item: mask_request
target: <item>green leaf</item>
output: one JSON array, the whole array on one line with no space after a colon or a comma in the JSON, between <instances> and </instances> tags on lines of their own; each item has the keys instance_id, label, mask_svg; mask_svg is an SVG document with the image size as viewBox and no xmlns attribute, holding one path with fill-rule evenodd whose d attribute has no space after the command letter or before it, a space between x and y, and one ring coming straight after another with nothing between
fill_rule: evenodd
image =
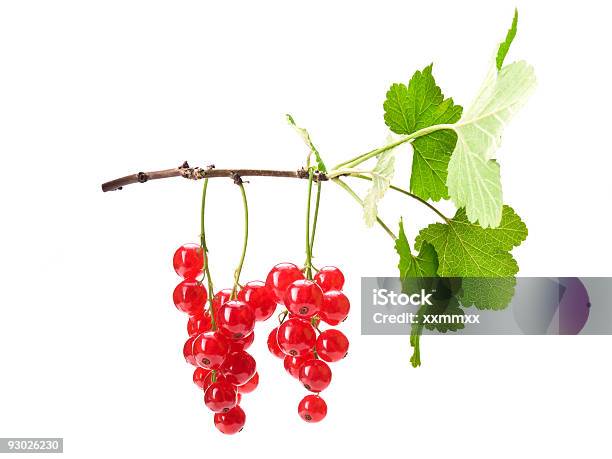
<instances>
[{"instance_id":1,"label":"green leaf","mask_svg":"<svg viewBox=\"0 0 612 459\"><path fill-rule=\"evenodd\" d=\"M527 229L525 225L511 207L504 205L500 225L496 228L490 228L486 229L470 223L464 209L459 209L453 219L445 224L439 223L433 224L421 230L416 240L415 246L418 250L426 242L434 246L438 257L439 268L436 273L442 277L496 277L501 278L514 276L518 271L518 265L510 253L514 246L518 246L527 236Z\"/></svg>"},{"instance_id":2,"label":"green leaf","mask_svg":"<svg viewBox=\"0 0 612 459\"><path fill-rule=\"evenodd\" d=\"M371 172L372 178L372 184L363 201L364 217L366 225L370 227L376 223L377 217L377 206L378 202L384 195L388 189L394 174L395 153L393 149L382 153L378 157L377 163Z\"/></svg>"},{"instance_id":3,"label":"green leaf","mask_svg":"<svg viewBox=\"0 0 612 459\"><path fill-rule=\"evenodd\" d=\"M395 243L395 248L400 258L398 267L400 272L400 278L404 279L411 277L432 277L436 276L438 265L437 256L434 247L424 242L418 255L414 256L411 251L410 245L408 241L404 230L403 219L401 219L399 225L399 233Z\"/></svg>"},{"instance_id":4,"label":"green leaf","mask_svg":"<svg viewBox=\"0 0 612 459\"><path fill-rule=\"evenodd\" d=\"M426 305L419 310L419 315L440 316L463 316L464 312L461 305L456 297L452 297L445 300L436 300L435 297L432 301L432 305ZM434 323L423 324L425 328L443 333L451 331L456 331L465 328L464 323L459 321L451 322L446 322L442 320L439 320Z\"/></svg>"},{"instance_id":5,"label":"green leaf","mask_svg":"<svg viewBox=\"0 0 612 459\"><path fill-rule=\"evenodd\" d=\"M383 106L385 111L384 120L392 131L398 134L410 134L420 129L437 124L453 124L461 118L462 107L454 104L453 99L445 99L432 74L432 64L421 71L415 72L407 86L401 83L392 85L387 94ZM456 142L456 134L451 130L440 130L413 140L413 157L410 184L411 192L424 199L431 199L435 201L448 197L446 183L448 162Z\"/></svg>"},{"instance_id":6,"label":"green leaf","mask_svg":"<svg viewBox=\"0 0 612 459\"><path fill-rule=\"evenodd\" d=\"M456 145L448 165L447 187L451 198L457 207L465 207L468 220L473 223L478 222L483 228L499 226L502 215L502 191L498 164L492 160L500 144L503 130L512 117L526 102L536 85L536 78L532 67L522 60L504 67L498 72L491 70L474 102L454 127L457 137Z\"/></svg>"},{"instance_id":7,"label":"green leaf","mask_svg":"<svg viewBox=\"0 0 612 459\"><path fill-rule=\"evenodd\" d=\"M290 114L286 114L286 118L288 122L296 131L304 141L310 151L309 156L314 154L317 164L317 169L325 174L327 171L325 165L321 158L320 154L312 142L309 134L307 130L298 126L295 122L293 118Z\"/></svg>"},{"instance_id":8,"label":"green leaf","mask_svg":"<svg viewBox=\"0 0 612 459\"><path fill-rule=\"evenodd\" d=\"M436 275L438 264L436 252L432 245L423 242L420 252L415 256L413 255L405 233L402 219L400 219L398 237L395 242L395 247L400 259L398 266L401 280L403 293L410 293L418 291L421 288L427 288L429 284ZM412 366L416 368L421 365L420 356L420 336L424 325L420 324L412 327L410 339L410 343L413 350L413 354L410 359Z\"/></svg>"},{"instance_id":9,"label":"green leaf","mask_svg":"<svg viewBox=\"0 0 612 459\"><path fill-rule=\"evenodd\" d=\"M463 307L467 307L474 306L479 309L497 310L501 310L507 307L514 295L516 281L515 277L488 278L482 277L474 278L471 277L462 279L462 290L459 298Z\"/></svg>"},{"instance_id":10,"label":"green leaf","mask_svg":"<svg viewBox=\"0 0 612 459\"><path fill-rule=\"evenodd\" d=\"M496 67L498 71L502 68L504 60L515 37L517 32L518 15L518 11L516 8L515 11L511 27L508 31L506 37L504 41L500 43L497 54L496 59Z\"/></svg>"}]
</instances>

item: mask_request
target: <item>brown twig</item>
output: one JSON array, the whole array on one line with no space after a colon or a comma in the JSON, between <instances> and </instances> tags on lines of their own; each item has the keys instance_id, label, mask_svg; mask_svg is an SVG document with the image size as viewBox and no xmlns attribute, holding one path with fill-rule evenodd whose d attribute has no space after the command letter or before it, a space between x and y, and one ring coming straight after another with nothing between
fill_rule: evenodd
<instances>
[{"instance_id":1,"label":"brown twig","mask_svg":"<svg viewBox=\"0 0 612 459\"><path fill-rule=\"evenodd\" d=\"M136 183L144 183L148 181L176 177L181 177L194 180L209 178L225 177L236 181L236 177L258 176L296 178L301 179L308 179L308 171L304 169L293 171L254 169L216 169L213 165L206 168L190 167L187 162L177 168L158 171L146 172L141 172L116 179L102 184L102 191L106 192L116 190L121 190L124 186ZM320 181L324 181L328 180L326 174L317 171L314 175L314 180Z\"/></svg>"}]
</instances>

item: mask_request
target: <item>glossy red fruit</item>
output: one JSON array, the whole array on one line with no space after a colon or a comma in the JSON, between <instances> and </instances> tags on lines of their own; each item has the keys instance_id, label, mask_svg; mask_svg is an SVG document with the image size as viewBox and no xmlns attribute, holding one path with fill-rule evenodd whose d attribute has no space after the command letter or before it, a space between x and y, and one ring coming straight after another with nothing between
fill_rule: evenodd
<instances>
[{"instance_id":1,"label":"glossy red fruit","mask_svg":"<svg viewBox=\"0 0 612 459\"><path fill-rule=\"evenodd\" d=\"M295 316L306 318L310 318L319 312L323 301L323 291L314 281L305 279L299 279L290 284L287 288L283 297L285 306Z\"/></svg>"},{"instance_id":2,"label":"glossy red fruit","mask_svg":"<svg viewBox=\"0 0 612 459\"><path fill-rule=\"evenodd\" d=\"M305 421L311 423L316 423L322 421L326 417L327 411L327 404L319 395L308 395L301 400L298 406L298 415Z\"/></svg>"},{"instance_id":3,"label":"glossy red fruit","mask_svg":"<svg viewBox=\"0 0 612 459\"><path fill-rule=\"evenodd\" d=\"M244 384L250 380L256 374L256 361L250 354L245 351L241 351L235 353L229 354L225 360L221 369L221 371L228 382L237 386Z\"/></svg>"},{"instance_id":4,"label":"glossy red fruit","mask_svg":"<svg viewBox=\"0 0 612 459\"><path fill-rule=\"evenodd\" d=\"M267 340L267 345L270 352L275 356L279 358L284 359L286 355L280 348L278 344L277 337L278 327L275 327L270 333Z\"/></svg>"},{"instance_id":5,"label":"glossy red fruit","mask_svg":"<svg viewBox=\"0 0 612 459\"><path fill-rule=\"evenodd\" d=\"M317 355L323 360L327 362L336 362L343 359L347 355L349 346L349 341L345 335L338 330L330 329L321 333L317 339L316 348Z\"/></svg>"},{"instance_id":6,"label":"glossy red fruit","mask_svg":"<svg viewBox=\"0 0 612 459\"><path fill-rule=\"evenodd\" d=\"M177 249L173 257L173 265L177 274L185 279L194 279L202 273L205 259L204 252L200 246L196 244L185 244Z\"/></svg>"},{"instance_id":7,"label":"glossy red fruit","mask_svg":"<svg viewBox=\"0 0 612 459\"><path fill-rule=\"evenodd\" d=\"M255 324L255 317L254 313L246 303L236 300L231 300L222 305L217 311L217 325L220 332L225 336L231 339L240 339L246 337L253 331Z\"/></svg>"},{"instance_id":8,"label":"glossy red fruit","mask_svg":"<svg viewBox=\"0 0 612 459\"><path fill-rule=\"evenodd\" d=\"M321 321L321 319L317 316L312 317L307 319L303 318L289 312L288 317L289 319L294 318L300 318L300 319L308 321L314 328L318 327Z\"/></svg>"},{"instance_id":9,"label":"glossy red fruit","mask_svg":"<svg viewBox=\"0 0 612 459\"><path fill-rule=\"evenodd\" d=\"M324 300L319 315L322 320L330 325L335 326L345 320L349 313L350 309L350 303L346 295L339 291L330 291L324 293Z\"/></svg>"},{"instance_id":10,"label":"glossy red fruit","mask_svg":"<svg viewBox=\"0 0 612 459\"><path fill-rule=\"evenodd\" d=\"M196 360L194 354L194 342L196 337L194 336L193 336L188 338L184 345L183 349L183 353L184 357L187 362L188 363L195 366L197 365Z\"/></svg>"},{"instance_id":11,"label":"glossy red fruit","mask_svg":"<svg viewBox=\"0 0 612 459\"><path fill-rule=\"evenodd\" d=\"M332 372L328 365L324 361L316 359L311 359L301 366L299 375L299 379L306 389L312 392L318 393L327 388L331 382L332 376Z\"/></svg>"},{"instance_id":12,"label":"glossy red fruit","mask_svg":"<svg viewBox=\"0 0 612 459\"><path fill-rule=\"evenodd\" d=\"M302 356L307 354L312 351L316 343L316 334L314 329L308 321L297 318L292 318L284 322L278 327L277 341L280 348L285 354L293 356Z\"/></svg>"},{"instance_id":13,"label":"glossy red fruit","mask_svg":"<svg viewBox=\"0 0 612 459\"><path fill-rule=\"evenodd\" d=\"M220 368L228 354L229 346L226 338L215 332L207 332L194 336L193 349L196 364L206 369L215 370Z\"/></svg>"},{"instance_id":14,"label":"glossy red fruit","mask_svg":"<svg viewBox=\"0 0 612 459\"><path fill-rule=\"evenodd\" d=\"M254 312L256 321L264 321L271 317L276 310L277 304L275 294L269 289L263 281L249 281L238 294L238 300L243 301L249 305Z\"/></svg>"},{"instance_id":15,"label":"glossy red fruit","mask_svg":"<svg viewBox=\"0 0 612 459\"><path fill-rule=\"evenodd\" d=\"M319 285L324 292L335 290L342 290L345 280L343 273L336 267L330 266L325 266L318 271L314 277L315 282Z\"/></svg>"},{"instance_id":16,"label":"glossy red fruit","mask_svg":"<svg viewBox=\"0 0 612 459\"><path fill-rule=\"evenodd\" d=\"M310 353L310 354L301 357L299 356L295 357L291 356L285 356L283 363L285 369L289 375L299 380L299 373L302 366L308 361L314 358L314 354Z\"/></svg>"},{"instance_id":17,"label":"glossy red fruit","mask_svg":"<svg viewBox=\"0 0 612 459\"><path fill-rule=\"evenodd\" d=\"M304 276L300 269L294 264L290 263L280 263L275 265L269 273L266 279L266 284L272 291L276 297L277 301L282 302L284 293L287 287L296 280L300 279L304 279Z\"/></svg>"},{"instance_id":18,"label":"glossy red fruit","mask_svg":"<svg viewBox=\"0 0 612 459\"><path fill-rule=\"evenodd\" d=\"M206 385L206 381L207 377L211 372L211 370L204 369L200 367L196 367L193 374L193 381L200 389L204 389L205 390L208 386Z\"/></svg>"},{"instance_id":19,"label":"glossy red fruit","mask_svg":"<svg viewBox=\"0 0 612 459\"><path fill-rule=\"evenodd\" d=\"M259 375L257 372L245 383L237 387L239 394L250 393L254 391L257 387L259 383Z\"/></svg>"},{"instance_id":20,"label":"glossy red fruit","mask_svg":"<svg viewBox=\"0 0 612 459\"><path fill-rule=\"evenodd\" d=\"M217 310L222 306L228 301L230 300L232 292L232 289L226 288L228 289L223 289L217 292L214 296L212 301L214 309Z\"/></svg>"},{"instance_id":21,"label":"glossy red fruit","mask_svg":"<svg viewBox=\"0 0 612 459\"><path fill-rule=\"evenodd\" d=\"M214 382L226 382L226 380L224 376L218 371L210 371L206 376L203 381L203 390L205 391L213 384L213 373L215 373L215 380Z\"/></svg>"},{"instance_id":22,"label":"glossy red fruit","mask_svg":"<svg viewBox=\"0 0 612 459\"><path fill-rule=\"evenodd\" d=\"M237 339L232 339L228 341L230 348L229 352L232 353L241 351L246 350L253 344L255 337L255 331L243 338Z\"/></svg>"},{"instance_id":23,"label":"glossy red fruit","mask_svg":"<svg viewBox=\"0 0 612 459\"><path fill-rule=\"evenodd\" d=\"M190 317L187 324L187 331L189 336L195 335L209 331L211 331L212 327L212 323L210 315L207 311L204 313L200 314Z\"/></svg>"},{"instance_id":24,"label":"glossy red fruit","mask_svg":"<svg viewBox=\"0 0 612 459\"><path fill-rule=\"evenodd\" d=\"M212 411L217 413L222 412L227 412L237 405L237 395L236 388L231 384L227 382L219 382L212 383L205 392L204 398L206 406Z\"/></svg>"},{"instance_id":25,"label":"glossy red fruit","mask_svg":"<svg viewBox=\"0 0 612 459\"><path fill-rule=\"evenodd\" d=\"M223 434L231 435L242 431L246 421L246 417L244 412L240 406L237 406L226 413L217 413L214 417L214 423L216 428Z\"/></svg>"},{"instance_id":26,"label":"glossy red fruit","mask_svg":"<svg viewBox=\"0 0 612 459\"><path fill-rule=\"evenodd\" d=\"M173 294L173 300L175 305L179 310L188 314L191 316L203 314L204 312L204 306L207 300L207 292L204 286L196 280L184 280L175 287Z\"/></svg>"}]
</instances>

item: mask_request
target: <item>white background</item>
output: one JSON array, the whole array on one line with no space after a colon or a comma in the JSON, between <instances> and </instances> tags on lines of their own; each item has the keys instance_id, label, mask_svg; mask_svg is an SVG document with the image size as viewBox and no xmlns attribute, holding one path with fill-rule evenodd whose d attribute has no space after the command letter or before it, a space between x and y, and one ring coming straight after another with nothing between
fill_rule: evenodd
<instances>
[{"instance_id":1,"label":"white background","mask_svg":"<svg viewBox=\"0 0 612 459\"><path fill-rule=\"evenodd\" d=\"M390 240L379 228L365 229L360 210L346 193L330 184L325 186L315 253L318 265L336 264L344 270L355 313L344 327L352 342L350 358L334 366L334 382L325 395L331 411L323 424L307 425L297 417L296 406L305 392L264 348L271 322L259 327L254 350L262 380L258 390L244 399L248 426L239 436L225 437L217 433L182 356L186 319L173 308L170 295L178 279L170 266L172 253L179 244L198 239L200 184L177 179L132 186L120 192L102 194L101 182L133 172L173 167L188 159L193 165L298 169L304 160L304 146L282 117L288 111L309 131L330 165L382 144L387 134L381 105L390 82L407 81L413 72L435 61L434 74L444 93L464 105L470 101L486 71L490 57L509 26L515 3L520 11L519 33L508 59L526 59L535 66L540 87L506 133L500 152L505 198L529 225L529 239L514 252L524 275L610 275L610 125L609 10L605 2L439 2L381 1L359 2L36 1L21 0L0 3L0 151L1 163L0 436L63 436L67 457L266 457L301 458L332 455L392 457L609 457L610 338L602 337L423 337L422 368L410 368L408 337L362 337L359 333L359 277L396 274L397 259ZM273 264L283 261L303 262L305 182L253 178L247 188L253 222L244 279L262 279ZM209 232L214 280L219 288L229 286L243 227L238 189L227 179L210 183ZM390 194L379 210L395 229L402 214L411 237L437 217L421 205ZM404 154L396 182L407 186L409 161Z\"/></svg>"}]
</instances>

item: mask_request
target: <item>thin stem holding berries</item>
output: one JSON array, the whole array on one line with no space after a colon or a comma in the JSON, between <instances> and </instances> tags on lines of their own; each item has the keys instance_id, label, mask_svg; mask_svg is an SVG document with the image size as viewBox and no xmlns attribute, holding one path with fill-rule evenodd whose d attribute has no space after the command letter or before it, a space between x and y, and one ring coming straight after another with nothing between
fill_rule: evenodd
<instances>
[{"instance_id":1,"label":"thin stem holding berries","mask_svg":"<svg viewBox=\"0 0 612 459\"><path fill-rule=\"evenodd\" d=\"M310 239L310 224L311 204L313 173L311 169L309 169L308 191L307 196L306 216L305 247L306 254L305 269L305 274L307 279L312 279L312 255Z\"/></svg>"},{"instance_id":2,"label":"thin stem holding berries","mask_svg":"<svg viewBox=\"0 0 612 459\"><path fill-rule=\"evenodd\" d=\"M316 197L314 214L311 234L310 243L310 252L312 257L312 254L314 243L317 224L321 193L321 182L317 180L317 192ZM316 270L316 268L312 267Z\"/></svg>"},{"instance_id":3,"label":"thin stem holding berries","mask_svg":"<svg viewBox=\"0 0 612 459\"><path fill-rule=\"evenodd\" d=\"M215 314L213 302L213 282L211 276L209 264L210 264L210 260L205 234L205 213L208 179L205 179L204 182L202 194L201 213L201 233L200 238L201 246L205 256L204 270L204 274L207 281L208 293L209 291L208 300L212 327L212 331L216 330Z\"/></svg>"},{"instance_id":4,"label":"thin stem holding berries","mask_svg":"<svg viewBox=\"0 0 612 459\"><path fill-rule=\"evenodd\" d=\"M242 252L239 263L234 274L234 283L231 295L231 299L236 299L240 276L244 262L248 243L248 229L249 223L248 204L245 190L243 182L240 176L236 175L234 178L235 183L239 186L241 192L244 214L244 232Z\"/></svg>"}]
</instances>

